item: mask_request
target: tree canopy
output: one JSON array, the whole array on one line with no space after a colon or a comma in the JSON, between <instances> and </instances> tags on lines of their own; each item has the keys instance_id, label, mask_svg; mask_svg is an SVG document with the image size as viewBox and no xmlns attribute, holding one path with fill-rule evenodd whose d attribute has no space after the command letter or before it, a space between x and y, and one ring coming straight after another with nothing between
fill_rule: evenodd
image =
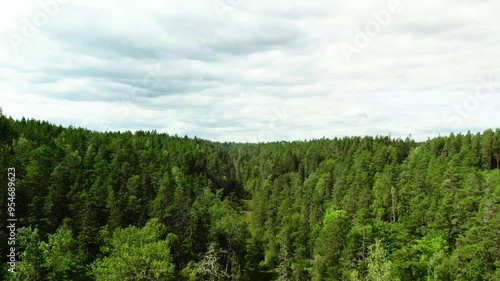
<instances>
[{"instance_id":1,"label":"tree canopy","mask_svg":"<svg viewBox=\"0 0 500 281\"><path fill-rule=\"evenodd\" d=\"M7 273L8 243L0 243L0 250L4 261L0 276L1 280L325 280L500 280L500 129L488 130L482 133L452 134L419 142L382 136L351 137L289 142L253 143L220 143L153 132L97 132L80 128L55 126L47 122L28 119L16 120L0 114L0 181L5 190L0 202L3 207L7 205L7 168L16 167L16 202L18 260L15 275ZM2 237L7 237L6 218L0 220ZM0 213L5 218L7 209L2 207Z\"/></svg>"}]
</instances>

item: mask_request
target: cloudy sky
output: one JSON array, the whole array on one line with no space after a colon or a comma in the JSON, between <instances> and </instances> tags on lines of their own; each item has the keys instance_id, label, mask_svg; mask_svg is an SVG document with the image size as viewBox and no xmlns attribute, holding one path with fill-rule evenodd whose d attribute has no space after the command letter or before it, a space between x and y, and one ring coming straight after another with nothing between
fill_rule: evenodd
<instances>
[{"instance_id":1,"label":"cloudy sky","mask_svg":"<svg viewBox=\"0 0 500 281\"><path fill-rule=\"evenodd\" d=\"M422 0L306 1L216 0L145 0L139 1L55 0L27 1L5 0L0 11L0 106L5 114L17 118L25 117L46 120L56 124L80 126L95 130L150 130L220 141L250 141L295 140L352 135L389 135L404 138L410 134L418 140L454 132L478 131L499 126L497 114L500 110L500 2L493 0Z\"/></svg>"}]
</instances>

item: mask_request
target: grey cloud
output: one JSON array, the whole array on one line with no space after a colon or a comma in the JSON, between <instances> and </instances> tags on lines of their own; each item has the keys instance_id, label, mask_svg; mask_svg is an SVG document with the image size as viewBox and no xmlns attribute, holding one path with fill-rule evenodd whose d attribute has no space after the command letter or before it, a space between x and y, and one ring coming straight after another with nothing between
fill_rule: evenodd
<instances>
[{"instance_id":1,"label":"grey cloud","mask_svg":"<svg viewBox=\"0 0 500 281\"><path fill-rule=\"evenodd\" d=\"M300 34L296 31L287 29L282 27L278 28L270 24L266 25L259 25L259 24L249 30L234 30L235 33L230 36L222 36L208 42L208 47L218 52L235 55L245 55L286 47L291 47L297 44Z\"/></svg>"},{"instance_id":2,"label":"grey cloud","mask_svg":"<svg viewBox=\"0 0 500 281\"><path fill-rule=\"evenodd\" d=\"M278 1L268 2L243 0L221 16L214 11L210 1L194 1L187 4L178 0L140 3L135 1L99 3L95 0L74 0L74 4L68 5L16 55L9 55L0 48L0 86L3 95L13 97L5 100L4 112L19 116L47 118L56 123L85 125L95 129L102 120L111 122L110 129L156 129L167 133L194 136L223 141L275 140L374 134L411 135L421 139L441 133L467 129L480 130L492 125L491 116L499 109L498 96L492 95L481 110L474 111L456 129L444 117L443 112L473 94L482 77L493 74L498 67L499 22L492 8L495 2L445 1L439 4L434 1L404 2L405 9L350 61L346 60L339 47L343 40L350 40L359 27L372 20L372 10L387 6L388 1L374 0L358 3L302 2ZM64 113L44 113L39 105L64 108Z\"/></svg>"}]
</instances>

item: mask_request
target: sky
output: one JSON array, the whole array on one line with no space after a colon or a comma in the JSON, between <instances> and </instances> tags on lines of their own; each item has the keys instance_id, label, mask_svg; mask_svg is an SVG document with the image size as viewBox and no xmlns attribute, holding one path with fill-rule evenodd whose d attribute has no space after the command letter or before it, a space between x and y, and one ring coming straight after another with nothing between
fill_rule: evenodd
<instances>
[{"instance_id":1,"label":"sky","mask_svg":"<svg viewBox=\"0 0 500 281\"><path fill-rule=\"evenodd\" d=\"M4 0L0 12L0 106L5 114L17 119L24 117L48 121L57 125L83 127L98 131L150 130L217 141L258 142L372 135L387 135L404 138L410 135L417 140L457 132L478 132L499 126L497 115L500 110L500 0L444 0L440 1L378 0L345 1L177 0L108 1L86 0Z\"/></svg>"}]
</instances>

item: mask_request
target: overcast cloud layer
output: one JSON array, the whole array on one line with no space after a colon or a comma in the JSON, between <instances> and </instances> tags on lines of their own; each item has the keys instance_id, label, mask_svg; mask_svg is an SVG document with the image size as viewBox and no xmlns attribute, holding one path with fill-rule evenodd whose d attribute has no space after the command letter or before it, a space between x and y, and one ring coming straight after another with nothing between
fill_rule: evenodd
<instances>
[{"instance_id":1,"label":"overcast cloud layer","mask_svg":"<svg viewBox=\"0 0 500 281\"><path fill-rule=\"evenodd\" d=\"M500 32L499 1L487 0L410 1L406 0L331 1L167 0L120 1L58 0L26 1L8 0L3 2L0 14L0 104L5 114L17 118L26 117L47 120L56 124L80 126L95 130L150 130L220 141L252 141L295 140L352 135L391 135L396 138L411 135L418 140L452 132L480 131L499 126L497 114L500 110Z\"/></svg>"}]
</instances>

